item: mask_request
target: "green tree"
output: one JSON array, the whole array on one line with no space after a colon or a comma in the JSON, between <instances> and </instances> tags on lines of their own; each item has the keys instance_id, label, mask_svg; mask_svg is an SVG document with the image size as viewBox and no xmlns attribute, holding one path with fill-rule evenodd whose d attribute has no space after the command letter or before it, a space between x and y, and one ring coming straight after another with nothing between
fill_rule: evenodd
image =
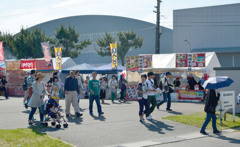
<instances>
[{"instance_id":1,"label":"green tree","mask_svg":"<svg viewBox=\"0 0 240 147\"><path fill-rule=\"evenodd\" d=\"M92 43L90 40L86 40L81 42L80 43L78 37L79 39L80 34L75 31L75 27L73 26L74 27L68 26L66 29L62 24L59 29L58 27L56 30L55 38L56 37L57 44L58 46L62 46L62 55L66 57L70 57L75 58L80 54L80 50L84 49L85 48Z\"/></svg>"},{"instance_id":2,"label":"green tree","mask_svg":"<svg viewBox=\"0 0 240 147\"><path fill-rule=\"evenodd\" d=\"M136 49L141 47L143 43L143 39L141 36L137 37L137 35L133 30L129 32L120 32L117 34L118 38L117 46L118 50L118 57L121 61L123 66L125 64L124 61L126 55L129 51L132 48ZM99 49L96 49L97 54L98 54L102 56L111 56L110 45L110 43L114 43L116 41L111 35L111 34L106 32L104 38L98 39L97 42L96 42L99 47Z\"/></svg>"},{"instance_id":3,"label":"green tree","mask_svg":"<svg viewBox=\"0 0 240 147\"><path fill-rule=\"evenodd\" d=\"M43 56L42 48L41 47L41 43L46 41L50 41L50 44L54 44L54 39L47 37L45 33L40 30L42 29L37 28L32 31L31 30L22 28L19 33L13 36L9 34L2 35L4 42L4 46L8 48L12 53L15 56L19 59L26 58L42 58Z\"/></svg>"}]
</instances>

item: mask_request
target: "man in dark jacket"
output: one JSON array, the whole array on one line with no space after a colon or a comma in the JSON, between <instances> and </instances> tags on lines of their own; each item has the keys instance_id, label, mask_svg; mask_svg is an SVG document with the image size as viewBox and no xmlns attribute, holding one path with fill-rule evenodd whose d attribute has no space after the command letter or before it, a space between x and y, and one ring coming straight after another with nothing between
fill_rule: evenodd
<instances>
[{"instance_id":1,"label":"man in dark jacket","mask_svg":"<svg viewBox=\"0 0 240 147\"><path fill-rule=\"evenodd\" d=\"M207 132L206 134L205 130L208 124L211 120L212 118L212 122L213 132L214 134L218 134L221 133L218 129L217 131L216 121L217 119L215 114L216 110L216 106L217 106L220 95L219 93L215 93L217 92L213 89L210 89L207 94L207 97L205 101L205 106L204 111L207 113L205 122L203 123L200 133L201 133L205 135L207 135Z\"/></svg>"}]
</instances>

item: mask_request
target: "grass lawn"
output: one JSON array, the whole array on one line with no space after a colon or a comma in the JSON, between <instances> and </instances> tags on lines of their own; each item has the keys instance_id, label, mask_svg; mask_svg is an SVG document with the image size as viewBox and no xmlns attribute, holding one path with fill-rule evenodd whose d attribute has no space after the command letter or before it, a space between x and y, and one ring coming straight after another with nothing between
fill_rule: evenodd
<instances>
[{"instance_id":1,"label":"grass lawn","mask_svg":"<svg viewBox=\"0 0 240 147\"><path fill-rule=\"evenodd\" d=\"M197 113L196 113L188 115L181 115L165 117L162 119L165 119L178 122L185 124L190 125L201 128L202 125L205 120L206 114L205 112L199 112ZM227 118L225 122L223 119L223 124L220 124L220 119L217 119L217 127L219 130L223 130L233 128L240 127L240 114L236 114L235 118L235 122L233 122L233 118L232 114L228 114L227 112ZM207 127L208 130L212 130L212 122L210 122ZM218 113L216 113L218 118L219 111Z\"/></svg>"},{"instance_id":2,"label":"grass lawn","mask_svg":"<svg viewBox=\"0 0 240 147\"><path fill-rule=\"evenodd\" d=\"M41 133L34 128L28 128L26 129L17 129L7 130L1 129L0 132L0 146L3 147L11 146L28 147L69 147L72 145L65 143L60 140L56 139L50 137L44 133Z\"/></svg>"}]
</instances>

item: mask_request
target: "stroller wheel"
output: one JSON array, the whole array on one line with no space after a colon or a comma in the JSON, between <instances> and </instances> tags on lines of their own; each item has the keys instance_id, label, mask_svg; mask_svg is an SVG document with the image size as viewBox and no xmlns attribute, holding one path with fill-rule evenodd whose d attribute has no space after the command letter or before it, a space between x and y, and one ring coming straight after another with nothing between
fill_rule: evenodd
<instances>
[{"instance_id":1,"label":"stroller wheel","mask_svg":"<svg viewBox=\"0 0 240 147\"><path fill-rule=\"evenodd\" d=\"M68 128L68 124L63 124L64 128Z\"/></svg>"},{"instance_id":2,"label":"stroller wheel","mask_svg":"<svg viewBox=\"0 0 240 147\"><path fill-rule=\"evenodd\" d=\"M51 125L54 126L56 125L56 122L51 122Z\"/></svg>"},{"instance_id":3,"label":"stroller wheel","mask_svg":"<svg viewBox=\"0 0 240 147\"><path fill-rule=\"evenodd\" d=\"M55 126L57 127L56 128L60 129L61 127L61 125L59 124Z\"/></svg>"}]
</instances>

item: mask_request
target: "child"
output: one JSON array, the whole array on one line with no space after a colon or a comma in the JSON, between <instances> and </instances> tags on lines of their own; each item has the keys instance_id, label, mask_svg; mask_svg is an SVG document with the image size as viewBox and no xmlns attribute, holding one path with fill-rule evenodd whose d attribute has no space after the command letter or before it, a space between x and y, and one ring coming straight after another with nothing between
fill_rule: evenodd
<instances>
[{"instance_id":1,"label":"child","mask_svg":"<svg viewBox=\"0 0 240 147\"><path fill-rule=\"evenodd\" d=\"M56 120L60 123L61 114L56 106L52 103L50 103L49 106L50 110L52 114L52 117L58 119ZM54 115L54 116L53 117L53 115Z\"/></svg>"},{"instance_id":2,"label":"child","mask_svg":"<svg viewBox=\"0 0 240 147\"><path fill-rule=\"evenodd\" d=\"M146 83L147 75L145 74L141 76L141 78L142 82L139 83L137 89L138 96L139 108L139 112L140 122L144 123L142 122L144 122L144 118L143 118L144 116L149 110L148 98L147 91L147 85ZM145 109L144 111L144 107L145 105Z\"/></svg>"},{"instance_id":3,"label":"child","mask_svg":"<svg viewBox=\"0 0 240 147\"><path fill-rule=\"evenodd\" d=\"M107 84L106 80L107 80L105 76L101 76L103 77L100 79L100 98L102 102L103 104L104 102L105 97L106 99L106 94Z\"/></svg>"},{"instance_id":4,"label":"child","mask_svg":"<svg viewBox=\"0 0 240 147\"><path fill-rule=\"evenodd\" d=\"M118 86L117 82L116 77L117 76L113 75L111 80L109 81L109 85L111 93L112 103L114 103L114 100L116 96L117 90L117 84Z\"/></svg>"},{"instance_id":5,"label":"child","mask_svg":"<svg viewBox=\"0 0 240 147\"><path fill-rule=\"evenodd\" d=\"M55 103L59 104L59 95L60 87L58 81L58 77L54 77L53 79L52 88L51 86L52 98L57 102Z\"/></svg>"}]
</instances>

